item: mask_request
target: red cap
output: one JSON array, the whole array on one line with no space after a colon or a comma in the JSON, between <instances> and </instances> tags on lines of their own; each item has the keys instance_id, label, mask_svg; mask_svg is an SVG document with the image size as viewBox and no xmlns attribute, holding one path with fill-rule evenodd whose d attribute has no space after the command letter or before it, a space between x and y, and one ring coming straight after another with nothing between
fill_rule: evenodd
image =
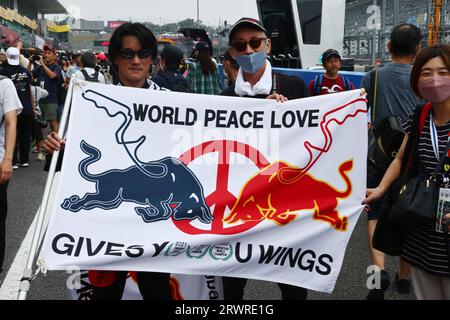
<instances>
[{"instance_id":1,"label":"red cap","mask_svg":"<svg viewBox=\"0 0 450 320\"><path fill-rule=\"evenodd\" d=\"M54 53L57 53L57 50L54 48L52 48L48 45L44 45L43 50L46 51L50 51Z\"/></svg>"},{"instance_id":2,"label":"red cap","mask_svg":"<svg viewBox=\"0 0 450 320\"><path fill-rule=\"evenodd\" d=\"M107 58L105 54L103 53L101 53L96 56L99 60L103 61L107 60Z\"/></svg>"}]
</instances>

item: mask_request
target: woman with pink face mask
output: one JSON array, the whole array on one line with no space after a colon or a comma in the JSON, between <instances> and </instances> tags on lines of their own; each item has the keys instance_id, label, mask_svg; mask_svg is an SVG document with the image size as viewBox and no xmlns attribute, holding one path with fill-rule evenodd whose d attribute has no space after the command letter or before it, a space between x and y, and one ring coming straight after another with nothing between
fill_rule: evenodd
<instances>
[{"instance_id":1,"label":"woman with pink face mask","mask_svg":"<svg viewBox=\"0 0 450 320\"><path fill-rule=\"evenodd\" d=\"M427 101L426 110L430 110L427 115L423 110L423 106L417 108L404 125L406 134L402 147L377 188L367 190L367 196L363 203L369 206L371 202L380 198L386 193L393 182L399 177L403 158L409 138L413 135L418 137L418 142L416 146L415 162L419 172L419 176L430 177L439 165L442 157L446 157L443 163L450 166L450 152L445 152L450 140L450 45L441 45L422 49L417 57L411 75L411 84L414 91L418 96ZM450 243L445 234L450 227L444 223L450 220L450 197L441 196L439 200L449 209L440 214L436 213L436 221L428 224L405 228L402 250L402 258L411 265L411 276L417 298L421 300L450 300ZM441 171L442 177L441 190L448 189L450 195L450 170L446 171L445 167ZM412 130L420 126L412 125L419 113L426 117L420 135Z\"/></svg>"}]
</instances>

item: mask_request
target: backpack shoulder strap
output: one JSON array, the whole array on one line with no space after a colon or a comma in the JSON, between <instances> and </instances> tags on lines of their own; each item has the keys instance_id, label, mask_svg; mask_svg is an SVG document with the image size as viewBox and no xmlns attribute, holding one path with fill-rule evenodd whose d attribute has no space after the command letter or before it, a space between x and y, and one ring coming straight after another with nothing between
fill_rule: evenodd
<instances>
[{"instance_id":1,"label":"backpack shoulder strap","mask_svg":"<svg viewBox=\"0 0 450 320\"><path fill-rule=\"evenodd\" d=\"M324 74L318 74L320 75L316 75L314 82L314 94L316 95L320 95L323 81L324 79Z\"/></svg>"},{"instance_id":2,"label":"backpack shoulder strap","mask_svg":"<svg viewBox=\"0 0 450 320\"><path fill-rule=\"evenodd\" d=\"M351 89L350 82L348 78L344 76L341 76L342 80L343 80L344 84L345 91L350 91Z\"/></svg>"},{"instance_id":3,"label":"backpack shoulder strap","mask_svg":"<svg viewBox=\"0 0 450 320\"><path fill-rule=\"evenodd\" d=\"M419 136L421 136L426 119L431 109L431 103L427 103L423 108L420 114L419 125L419 129L418 127L419 132Z\"/></svg>"},{"instance_id":4,"label":"backpack shoulder strap","mask_svg":"<svg viewBox=\"0 0 450 320\"><path fill-rule=\"evenodd\" d=\"M97 70L96 68L94 73L90 78L90 80L93 82L100 82L99 77L100 72L99 72L98 68Z\"/></svg>"},{"instance_id":5,"label":"backpack shoulder strap","mask_svg":"<svg viewBox=\"0 0 450 320\"><path fill-rule=\"evenodd\" d=\"M371 121L373 126L374 124L376 113L377 92L378 86L378 68L377 68L371 72L370 77L370 86L371 94L369 97L369 102L372 108L371 113Z\"/></svg>"},{"instance_id":6,"label":"backpack shoulder strap","mask_svg":"<svg viewBox=\"0 0 450 320\"><path fill-rule=\"evenodd\" d=\"M83 69L79 70L81 71L86 81L87 80L90 78L90 77L87 72L87 71Z\"/></svg>"},{"instance_id":7,"label":"backpack shoulder strap","mask_svg":"<svg viewBox=\"0 0 450 320\"><path fill-rule=\"evenodd\" d=\"M431 104L421 104L416 107L414 112L412 125L408 141L403 158L401 168L401 174L405 173L405 171L409 171L412 169L413 174L418 174L419 164L417 154L417 149L420 137L422 133L424 124L428 114L431 108Z\"/></svg>"}]
</instances>

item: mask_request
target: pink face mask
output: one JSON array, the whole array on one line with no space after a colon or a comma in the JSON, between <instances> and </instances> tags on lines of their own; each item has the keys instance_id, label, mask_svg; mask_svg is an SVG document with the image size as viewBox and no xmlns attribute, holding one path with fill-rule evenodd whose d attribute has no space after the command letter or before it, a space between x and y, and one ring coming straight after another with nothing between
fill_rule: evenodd
<instances>
[{"instance_id":1,"label":"pink face mask","mask_svg":"<svg viewBox=\"0 0 450 320\"><path fill-rule=\"evenodd\" d=\"M446 76L436 76L421 80L418 85L421 96L429 102L434 104L441 103L447 100L450 96L450 77Z\"/></svg>"}]
</instances>

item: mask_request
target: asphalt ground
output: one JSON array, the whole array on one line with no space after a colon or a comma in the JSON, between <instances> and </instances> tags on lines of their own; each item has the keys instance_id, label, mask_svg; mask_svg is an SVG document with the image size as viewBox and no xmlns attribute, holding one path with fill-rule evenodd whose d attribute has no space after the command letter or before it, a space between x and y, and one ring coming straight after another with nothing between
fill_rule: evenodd
<instances>
[{"instance_id":1,"label":"asphalt ground","mask_svg":"<svg viewBox=\"0 0 450 320\"><path fill-rule=\"evenodd\" d=\"M9 207L7 222L6 256L4 266L4 271L0 276L0 280L2 284L11 265L33 220L43 194L47 175L43 170L43 162L36 161L36 154L31 154L30 168L21 168L15 172L9 187L8 197ZM370 264L370 258L367 246L367 223L364 215L362 215L353 234L348 247L341 273L334 291L331 295L310 291L307 299L314 300L364 300L368 291L366 284L368 278L367 269ZM63 272L52 272L44 276L40 273L32 283L30 292L28 296L28 300L67 300L66 281L68 276ZM246 288L244 299L249 300L277 300L282 299L277 284L250 280ZM392 284L385 295L385 300L412 300L416 298L413 293L406 295L397 293ZM391 277L392 282L398 263L398 258L387 257L386 268Z\"/></svg>"}]
</instances>

